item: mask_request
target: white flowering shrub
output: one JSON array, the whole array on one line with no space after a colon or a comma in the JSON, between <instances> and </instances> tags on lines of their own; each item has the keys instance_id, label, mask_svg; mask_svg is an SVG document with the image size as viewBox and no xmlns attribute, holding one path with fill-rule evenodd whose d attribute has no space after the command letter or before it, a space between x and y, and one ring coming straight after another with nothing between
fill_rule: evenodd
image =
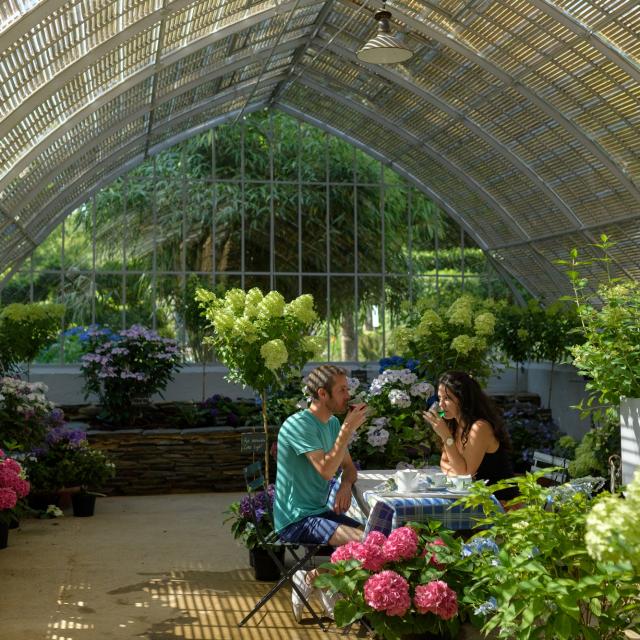
<instances>
[{"instance_id":1,"label":"white flowering shrub","mask_svg":"<svg viewBox=\"0 0 640 640\"><path fill-rule=\"evenodd\" d=\"M640 529L639 525L640 509L640 468L635 473L633 481L629 484L625 493L627 499L622 499L615 495L605 494L592 508L587 517L587 523L585 535L585 542L589 555L598 561L611 562L618 564L629 562L640 576Z\"/></svg>"},{"instance_id":2,"label":"white flowering shrub","mask_svg":"<svg viewBox=\"0 0 640 640\"><path fill-rule=\"evenodd\" d=\"M291 379L301 375L302 368L309 361L320 357L324 347L323 337L312 335L318 319L314 306L313 297L307 293L287 303L278 291L270 291L265 296L259 288L253 288L246 293L240 289L231 289L221 297L206 289L198 289L196 296L213 333L204 340L213 347L217 358L229 368L228 379L256 390L262 398L263 420L265 435L268 441L267 407L267 390L281 388ZM265 476L268 480L269 462L267 453L265 459ZM269 452L268 442L264 451Z\"/></svg>"},{"instance_id":3,"label":"white flowering shrub","mask_svg":"<svg viewBox=\"0 0 640 640\"><path fill-rule=\"evenodd\" d=\"M481 381L486 379L491 373L490 351L492 346L496 319L492 311L493 305L492 301L483 301L469 294L464 294L451 303L438 306L432 299L418 301L417 307L420 312L407 323L396 328L391 336L391 343L396 352L405 357L415 358L419 360L418 373L435 383L439 376L447 370L463 370Z\"/></svg>"},{"instance_id":4,"label":"white flowering shrub","mask_svg":"<svg viewBox=\"0 0 640 640\"><path fill-rule=\"evenodd\" d=\"M350 447L352 458L366 468L377 468L393 466L399 462L411 462L415 464L425 464L436 446L432 428L427 429L421 414L427 407L427 402L435 393L433 385L421 379L409 369L387 369L372 381L368 392L362 394L362 399L369 404L372 416L368 425L359 430Z\"/></svg>"}]
</instances>

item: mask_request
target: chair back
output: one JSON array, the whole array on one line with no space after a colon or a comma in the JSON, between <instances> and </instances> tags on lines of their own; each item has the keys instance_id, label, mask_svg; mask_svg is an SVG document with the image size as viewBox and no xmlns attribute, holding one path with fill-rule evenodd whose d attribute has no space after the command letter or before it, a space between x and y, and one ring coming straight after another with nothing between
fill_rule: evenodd
<instances>
[{"instance_id":1,"label":"chair back","mask_svg":"<svg viewBox=\"0 0 640 640\"><path fill-rule=\"evenodd\" d=\"M559 484L566 482L568 478L568 471L567 469L569 460L561 457L555 456L539 451L534 451L533 458L533 463L530 471L533 472L550 467L561 467L561 470L553 470L543 476Z\"/></svg>"},{"instance_id":2,"label":"chair back","mask_svg":"<svg viewBox=\"0 0 640 640\"><path fill-rule=\"evenodd\" d=\"M263 507L271 523L274 523L272 504L268 492L268 487L262 471L262 462L258 461L251 464L244 468L244 474L252 523L255 528L256 534L261 546L280 544L277 534L273 531L266 535L263 532L263 527L260 526L260 520L265 517L264 512L260 517L256 508L256 503L258 500L258 496L262 491L264 494Z\"/></svg>"}]
</instances>

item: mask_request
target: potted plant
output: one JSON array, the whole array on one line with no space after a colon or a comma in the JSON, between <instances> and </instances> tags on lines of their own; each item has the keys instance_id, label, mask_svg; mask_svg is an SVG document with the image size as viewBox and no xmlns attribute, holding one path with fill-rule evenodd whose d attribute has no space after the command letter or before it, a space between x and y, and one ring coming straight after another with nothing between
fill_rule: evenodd
<instances>
[{"instance_id":1,"label":"potted plant","mask_svg":"<svg viewBox=\"0 0 640 640\"><path fill-rule=\"evenodd\" d=\"M30 490L30 485L26 478L25 472L19 462L6 455L4 451L0 449L0 549L6 548L8 540L8 533L11 522L15 517L15 510L20 500L26 497Z\"/></svg>"},{"instance_id":2,"label":"potted plant","mask_svg":"<svg viewBox=\"0 0 640 640\"><path fill-rule=\"evenodd\" d=\"M488 515L485 520L495 541L493 553L478 554L474 548L479 538L475 536L463 550L469 562L472 579L465 590L465 599L474 609L473 621L487 634L492 633L498 638L536 638L540 640L610 640L624 638L626 629L640 630L639 568L621 554L614 556L604 552L600 555L587 548L589 538L598 540L598 550L607 548L609 537L626 548L638 544L635 503L626 508L623 501L612 498L591 499L590 495L602 484L603 479L593 479L582 486L569 484L545 489L536 482L546 471L503 481L487 487L478 482L472 485L469 496L460 499L463 506L482 505ZM519 488L519 509L498 510L490 496L497 490L514 484ZM604 514L597 506L601 500L613 501L623 510L629 508L629 520L625 528L618 517L602 527L593 520L601 520ZM636 531L628 541L623 536L632 526Z\"/></svg>"},{"instance_id":3,"label":"potted plant","mask_svg":"<svg viewBox=\"0 0 640 640\"><path fill-rule=\"evenodd\" d=\"M274 485L270 484L265 491L259 491L245 496L240 500L232 503L227 512L228 516L224 522L231 522L231 532L234 538L245 546L249 551L251 565L254 569L255 579L269 581L277 580L280 576L279 570L266 551L261 545L260 538L265 538L273 532L272 511L275 492ZM260 530L260 537L252 516L252 505L256 515L257 526ZM284 549L279 550L275 547L275 552L284 558Z\"/></svg>"},{"instance_id":4,"label":"potted plant","mask_svg":"<svg viewBox=\"0 0 640 640\"><path fill-rule=\"evenodd\" d=\"M101 490L107 481L115 475L115 466L102 451L90 447L86 440L78 448L74 449L69 459L68 475L66 479L68 486L79 486L79 491L73 493L71 497L74 516L80 517L94 516L96 496L102 495L96 492Z\"/></svg>"},{"instance_id":5,"label":"potted plant","mask_svg":"<svg viewBox=\"0 0 640 640\"><path fill-rule=\"evenodd\" d=\"M425 639L444 638L457 638L461 625L470 617L470 609L464 598L464 590L473 580L471 566L462 552L462 541L433 526L412 524L393 530L388 537L377 531L370 532L364 542L351 542L338 548L331 556L331 563L321 566L327 571L319 575L314 585L340 595L335 604L334 615L337 627L343 627L363 619L375 632L377 637L390 640L407 637Z\"/></svg>"},{"instance_id":6,"label":"potted plant","mask_svg":"<svg viewBox=\"0 0 640 640\"><path fill-rule=\"evenodd\" d=\"M607 252L614 244L603 233L595 247L603 250L605 257L597 259L607 267L607 280L599 286L594 293L589 292L587 279L582 277L579 270L583 266L593 264L593 260L581 261L577 248L571 251L569 260L558 261L568 267L567 275L570 279L584 342L571 348L575 366L581 374L587 377L586 387L588 394L588 400L580 406L584 414L591 413L601 420L608 413L619 414L622 439L622 470L623 482L630 482L636 467L640 462L640 330L640 282L628 279L618 279L610 276Z\"/></svg>"},{"instance_id":7,"label":"potted plant","mask_svg":"<svg viewBox=\"0 0 640 640\"><path fill-rule=\"evenodd\" d=\"M314 306L313 296L305 294L287 303L279 292L271 291L265 295L256 287L246 293L240 289L230 289L222 298L207 289L198 289L196 296L214 333L205 340L214 347L216 357L229 368L228 379L254 389L260 395L264 436L265 478L269 483L269 432L267 402L268 391L283 387L290 379L300 376L302 368L307 362L321 353L324 346L323 337L310 335L318 319Z\"/></svg>"},{"instance_id":8,"label":"potted plant","mask_svg":"<svg viewBox=\"0 0 640 640\"><path fill-rule=\"evenodd\" d=\"M103 330L90 331L91 338L89 351L82 358L81 370L85 379L85 391L87 396L91 393L96 393L99 397L107 419L115 426L130 426L140 412L140 404L147 402L153 394L162 392L180 366L181 357L175 340L160 337L157 333L139 325L134 325L130 328L110 335Z\"/></svg>"}]
</instances>

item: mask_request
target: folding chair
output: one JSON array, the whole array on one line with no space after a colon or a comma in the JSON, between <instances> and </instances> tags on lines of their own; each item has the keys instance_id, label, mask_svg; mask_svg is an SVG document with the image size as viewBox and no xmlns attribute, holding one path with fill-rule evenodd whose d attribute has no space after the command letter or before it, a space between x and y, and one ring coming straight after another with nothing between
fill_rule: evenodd
<instances>
[{"instance_id":1,"label":"folding chair","mask_svg":"<svg viewBox=\"0 0 640 640\"><path fill-rule=\"evenodd\" d=\"M551 471L542 477L547 481L540 484L544 486L551 486L564 483L568 478L568 466L569 460L561 457L555 456L539 451L534 451L533 458L533 463L531 467L531 472L533 472L550 467L560 467L560 470Z\"/></svg>"},{"instance_id":2,"label":"folding chair","mask_svg":"<svg viewBox=\"0 0 640 640\"><path fill-rule=\"evenodd\" d=\"M310 613L314 621L324 631L328 630L292 579L295 572L308 566L311 559L321 551L332 548L322 544L312 544L290 543L281 540L274 531L265 537L261 532L260 528L256 526L256 531L260 544L267 552L281 572L281 578L255 605L252 610L237 624L240 628L271 599L285 584L289 584L299 595L305 607ZM260 491L267 491L267 486L263 474L261 462L256 462L244 468L244 474L248 492L250 496ZM291 553L294 560L291 567L286 568L284 562L280 560L274 551L274 547L283 548ZM251 516L255 526L258 521L254 503L251 499L250 502ZM267 501L269 515L273 523L273 515L270 503ZM301 548L305 551L301 554L297 551Z\"/></svg>"}]
</instances>

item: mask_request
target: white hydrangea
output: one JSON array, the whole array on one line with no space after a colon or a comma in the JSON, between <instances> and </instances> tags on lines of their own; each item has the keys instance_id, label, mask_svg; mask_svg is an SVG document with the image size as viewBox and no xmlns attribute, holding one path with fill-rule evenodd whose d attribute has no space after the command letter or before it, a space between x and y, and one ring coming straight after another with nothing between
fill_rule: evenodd
<instances>
[{"instance_id":1,"label":"white hydrangea","mask_svg":"<svg viewBox=\"0 0 640 640\"><path fill-rule=\"evenodd\" d=\"M389 432L384 429L379 429L371 426L367 433L367 440L370 445L374 447L382 448L387 444L389 437Z\"/></svg>"},{"instance_id":2,"label":"white hydrangea","mask_svg":"<svg viewBox=\"0 0 640 640\"><path fill-rule=\"evenodd\" d=\"M372 420L372 422L373 427L371 427L377 429L382 429L387 427L389 423L389 419L386 417L378 417Z\"/></svg>"},{"instance_id":3,"label":"white hydrangea","mask_svg":"<svg viewBox=\"0 0 640 640\"><path fill-rule=\"evenodd\" d=\"M587 550L590 556L599 561L619 562L624 561L630 562L635 569L640 572L640 527L638 527L638 515L640 511L640 469L635 472L634 478L627 488L625 501L613 495L606 495L595 504L587 516L586 525L585 541Z\"/></svg>"},{"instance_id":4,"label":"white hydrangea","mask_svg":"<svg viewBox=\"0 0 640 640\"><path fill-rule=\"evenodd\" d=\"M360 386L360 381L358 378L352 377L347 377L347 383L349 392L352 397Z\"/></svg>"},{"instance_id":5,"label":"white hydrangea","mask_svg":"<svg viewBox=\"0 0 640 640\"><path fill-rule=\"evenodd\" d=\"M409 395L405 392L401 390L397 389L392 389L389 394L389 401L391 405L396 406L400 408L408 408L411 404L411 399Z\"/></svg>"},{"instance_id":6,"label":"white hydrangea","mask_svg":"<svg viewBox=\"0 0 640 640\"><path fill-rule=\"evenodd\" d=\"M286 315L290 315L296 318L304 324L309 325L317 320L317 315L314 309L314 298L309 294L303 294L286 305L284 311Z\"/></svg>"},{"instance_id":7,"label":"white hydrangea","mask_svg":"<svg viewBox=\"0 0 640 640\"><path fill-rule=\"evenodd\" d=\"M424 382L418 382L412 385L409 392L412 396L428 398L435 394L435 390L432 384L422 381Z\"/></svg>"},{"instance_id":8,"label":"white hydrangea","mask_svg":"<svg viewBox=\"0 0 640 640\"><path fill-rule=\"evenodd\" d=\"M285 303L283 296L277 291L270 291L262 300L259 304L259 316L266 318L266 319L271 318L280 317L284 315Z\"/></svg>"},{"instance_id":9,"label":"white hydrangea","mask_svg":"<svg viewBox=\"0 0 640 640\"><path fill-rule=\"evenodd\" d=\"M398 380L404 384L410 385L416 382L418 378L411 370L407 369L403 369L398 372Z\"/></svg>"},{"instance_id":10,"label":"white hydrangea","mask_svg":"<svg viewBox=\"0 0 640 640\"><path fill-rule=\"evenodd\" d=\"M265 361L265 366L270 370L274 371L282 367L288 360L288 352L284 343L281 339L274 339L262 345L260 351L261 355Z\"/></svg>"},{"instance_id":11,"label":"white hydrangea","mask_svg":"<svg viewBox=\"0 0 640 640\"><path fill-rule=\"evenodd\" d=\"M234 314L239 315L244 312L246 294L242 289L234 288L226 292L225 296L225 300L228 306L230 307Z\"/></svg>"}]
</instances>

